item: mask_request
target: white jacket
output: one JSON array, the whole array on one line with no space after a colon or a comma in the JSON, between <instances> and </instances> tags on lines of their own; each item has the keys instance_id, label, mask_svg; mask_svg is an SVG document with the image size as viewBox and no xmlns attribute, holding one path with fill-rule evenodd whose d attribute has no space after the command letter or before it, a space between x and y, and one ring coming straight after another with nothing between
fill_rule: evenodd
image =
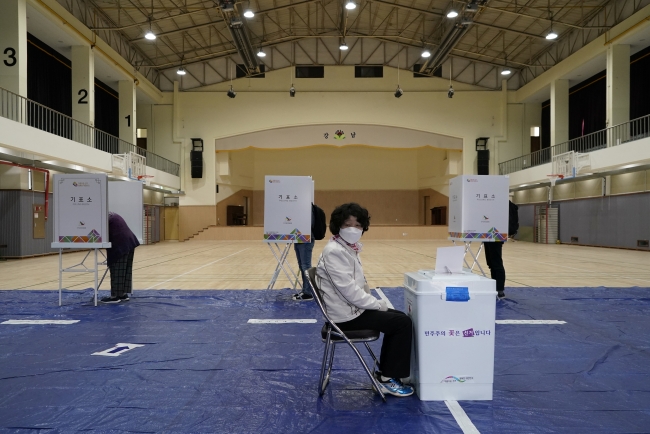
<instances>
[{"instance_id":1,"label":"white jacket","mask_svg":"<svg viewBox=\"0 0 650 434\"><path fill-rule=\"evenodd\" d=\"M366 310L380 310L381 305L377 299L370 294L370 290L365 279L358 252L349 247L341 240L330 240L324 249L319 259L317 267L317 281L321 289L326 310L332 321L336 323L349 321L359 316Z\"/></svg>"}]
</instances>

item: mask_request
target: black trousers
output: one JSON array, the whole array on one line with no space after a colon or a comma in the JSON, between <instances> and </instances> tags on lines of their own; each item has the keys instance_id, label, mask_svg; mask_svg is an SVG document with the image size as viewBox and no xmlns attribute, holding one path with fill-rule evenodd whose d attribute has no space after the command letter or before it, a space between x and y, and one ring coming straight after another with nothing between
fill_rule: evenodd
<instances>
[{"instance_id":1,"label":"black trousers","mask_svg":"<svg viewBox=\"0 0 650 434\"><path fill-rule=\"evenodd\" d=\"M119 297L132 292L132 270L134 255L134 250L132 250L127 254L126 254L121 257L111 265L109 266L111 282L111 297Z\"/></svg>"},{"instance_id":2,"label":"black trousers","mask_svg":"<svg viewBox=\"0 0 650 434\"><path fill-rule=\"evenodd\" d=\"M496 288L498 292L504 291L505 282L506 278L506 274L502 258L502 254L503 242L485 242L483 244L486 257L486 261L491 273L491 278L496 281Z\"/></svg>"},{"instance_id":3,"label":"black trousers","mask_svg":"<svg viewBox=\"0 0 650 434\"><path fill-rule=\"evenodd\" d=\"M384 334L379 367L383 376L393 378L405 378L410 376L410 364L412 337L412 322L410 317L404 313L390 308L388 311L366 310L358 317L350 321L337 324L342 331L351 330L378 330Z\"/></svg>"}]
</instances>

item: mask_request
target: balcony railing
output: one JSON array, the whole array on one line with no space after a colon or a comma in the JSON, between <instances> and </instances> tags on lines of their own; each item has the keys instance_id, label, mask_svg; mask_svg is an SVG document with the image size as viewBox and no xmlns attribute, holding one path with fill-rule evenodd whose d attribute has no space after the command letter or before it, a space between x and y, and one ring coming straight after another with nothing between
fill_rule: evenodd
<instances>
[{"instance_id":1,"label":"balcony railing","mask_svg":"<svg viewBox=\"0 0 650 434\"><path fill-rule=\"evenodd\" d=\"M180 166L154 153L83 123L43 105L4 89L0 88L0 116L74 141L112 154L122 154L130 152L134 152L145 157L147 166L176 176L180 175Z\"/></svg>"},{"instance_id":2,"label":"balcony railing","mask_svg":"<svg viewBox=\"0 0 650 434\"><path fill-rule=\"evenodd\" d=\"M650 114L646 116L576 138L549 148L547 148L506 161L499 164L499 171L500 175L504 175L523 170L532 167L552 162L552 157L571 151L579 153L586 153L614 146L648 137L650 137Z\"/></svg>"}]
</instances>

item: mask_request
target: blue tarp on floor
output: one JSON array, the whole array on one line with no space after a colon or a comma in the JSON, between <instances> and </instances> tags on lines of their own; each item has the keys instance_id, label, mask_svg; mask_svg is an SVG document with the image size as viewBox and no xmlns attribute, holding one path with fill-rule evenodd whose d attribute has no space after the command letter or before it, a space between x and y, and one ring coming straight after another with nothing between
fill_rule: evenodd
<instances>
[{"instance_id":1,"label":"blue tarp on floor","mask_svg":"<svg viewBox=\"0 0 650 434\"><path fill-rule=\"evenodd\" d=\"M332 381L321 400L316 390L323 348L319 335L322 320L314 302L290 302L292 291L284 290L208 291L137 291L130 303L94 307L90 302L92 291L64 293L64 307L58 307L56 291L0 291L0 322L11 319L72 319L81 321L71 325L0 325L0 430L12 432L93 430L107 432L339 433L462 433L444 403L419 401L416 396L402 399L390 397L385 405L371 390L369 382L350 350L339 346ZM568 322L563 325L496 325L494 401L461 402L462 407L481 433L650 433L650 290L646 288L508 288L509 299L497 303L497 319L554 319ZM110 348L118 343L144 344L115 358L90 355ZM248 319L319 319L316 324L247 324ZM383 289L396 308L403 308L402 288ZM378 353L380 342L372 344Z\"/></svg>"}]
</instances>

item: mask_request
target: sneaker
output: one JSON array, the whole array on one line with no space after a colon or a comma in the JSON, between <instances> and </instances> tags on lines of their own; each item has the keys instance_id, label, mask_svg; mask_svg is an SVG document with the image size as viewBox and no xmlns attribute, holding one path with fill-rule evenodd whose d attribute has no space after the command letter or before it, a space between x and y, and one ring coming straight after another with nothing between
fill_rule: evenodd
<instances>
[{"instance_id":1,"label":"sneaker","mask_svg":"<svg viewBox=\"0 0 650 434\"><path fill-rule=\"evenodd\" d=\"M292 300L297 301L308 301L313 300L313 295L303 292L299 293L292 296Z\"/></svg>"},{"instance_id":2,"label":"sneaker","mask_svg":"<svg viewBox=\"0 0 650 434\"><path fill-rule=\"evenodd\" d=\"M130 301L130 297L129 294L124 294L123 296L119 297L119 300L122 302L126 302Z\"/></svg>"},{"instance_id":3,"label":"sneaker","mask_svg":"<svg viewBox=\"0 0 650 434\"><path fill-rule=\"evenodd\" d=\"M411 386L403 384L400 380L395 378L391 378L386 381L382 381L381 377L378 379L381 389L384 394L388 394L399 397L406 397L411 396L414 392L414 388Z\"/></svg>"},{"instance_id":4,"label":"sneaker","mask_svg":"<svg viewBox=\"0 0 650 434\"><path fill-rule=\"evenodd\" d=\"M121 302L122 300L122 299L118 297L114 297L110 296L112 297L105 297L99 300L101 303L110 304L116 304Z\"/></svg>"},{"instance_id":5,"label":"sneaker","mask_svg":"<svg viewBox=\"0 0 650 434\"><path fill-rule=\"evenodd\" d=\"M498 291L497 294L497 298L500 299L504 299L506 297L504 291Z\"/></svg>"}]
</instances>

